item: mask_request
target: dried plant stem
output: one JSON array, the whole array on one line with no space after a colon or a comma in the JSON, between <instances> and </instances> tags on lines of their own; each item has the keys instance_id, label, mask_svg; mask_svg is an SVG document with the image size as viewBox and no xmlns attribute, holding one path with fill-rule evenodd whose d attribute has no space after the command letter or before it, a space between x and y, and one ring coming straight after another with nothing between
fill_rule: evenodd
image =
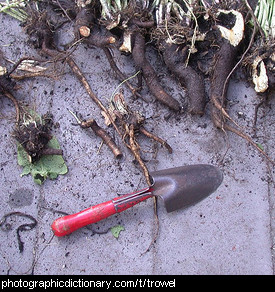
<instances>
[{"instance_id":1,"label":"dried plant stem","mask_svg":"<svg viewBox=\"0 0 275 292\"><path fill-rule=\"evenodd\" d=\"M111 122L115 129L122 138L122 135L116 124L114 122L109 112L102 103L97 97L92 90L84 74L83 74L78 66L71 57L67 57L66 60L67 64L69 65L73 72L82 84L90 97L96 104L107 116Z\"/></svg>"},{"instance_id":2,"label":"dried plant stem","mask_svg":"<svg viewBox=\"0 0 275 292\"><path fill-rule=\"evenodd\" d=\"M41 77L50 78L55 78L57 77L51 74L49 74L38 72L32 72L30 73L26 73L22 75L12 74L10 74L10 77L15 80L19 80L17 81L23 80L29 78Z\"/></svg>"},{"instance_id":3,"label":"dried plant stem","mask_svg":"<svg viewBox=\"0 0 275 292\"><path fill-rule=\"evenodd\" d=\"M140 147L135 138L134 127L134 126L132 123L129 127L129 144L128 146L137 161L142 169L143 172L148 186L151 186L152 183L151 182L149 172L147 167L143 161L140 156Z\"/></svg>"},{"instance_id":4,"label":"dried plant stem","mask_svg":"<svg viewBox=\"0 0 275 292\"><path fill-rule=\"evenodd\" d=\"M132 93L138 97L142 97L141 96L138 92L138 89L134 88L129 81L121 71L116 64L112 56L109 48L105 47L104 46L103 50L112 69L118 77L119 81L125 83L129 89L130 89Z\"/></svg>"},{"instance_id":5,"label":"dried plant stem","mask_svg":"<svg viewBox=\"0 0 275 292\"><path fill-rule=\"evenodd\" d=\"M64 150L60 149L46 148L42 150L42 155L63 155L63 151Z\"/></svg>"},{"instance_id":6,"label":"dried plant stem","mask_svg":"<svg viewBox=\"0 0 275 292\"><path fill-rule=\"evenodd\" d=\"M156 141L162 145L166 148L167 148L168 152L171 154L173 151L170 145L165 141L159 137L148 131L143 127L141 127L140 130L141 134L142 133L149 138L150 138Z\"/></svg>"},{"instance_id":7,"label":"dried plant stem","mask_svg":"<svg viewBox=\"0 0 275 292\"><path fill-rule=\"evenodd\" d=\"M143 161L140 156L140 147L136 141L135 138L134 130L134 126L130 124L129 131L129 147L142 169L147 182L148 186L151 186L152 184L150 177L150 175L147 167ZM145 252L149 251L151 247L155 242L158 236L159 232L159 222L157 210L157 197L153 196L154 204L154 212L156 225L156 229L155 234L149 246ZM145 130L143 133L150 134L155 137L157 137Z\"/></svg>"},{"instance_id":8,"label":"dried plant stem","mask_svg":"<svg viewBox=\"0 0 275 292\"><path fill-rule=\"evenodd\" d=\"M83 128L91 128L96 135L101 138L110 149L113 153L116 158L120 158L124 155L122 153L112 138L104 129L100 127L94 119L91 119L87 121L81 121L80 126Z\"/></svg>"}]
</instances>

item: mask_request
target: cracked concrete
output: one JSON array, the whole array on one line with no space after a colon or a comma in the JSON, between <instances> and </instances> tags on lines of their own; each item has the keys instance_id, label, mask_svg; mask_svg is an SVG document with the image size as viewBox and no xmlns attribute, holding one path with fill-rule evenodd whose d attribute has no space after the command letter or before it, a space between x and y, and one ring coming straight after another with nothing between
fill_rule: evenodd
<instances>
[{"instance_id":1,"label":"cracked concrete","mask_svg":"<svg viewBox=\"0 0 275 292\"><path fill-rule=\"evenodd\" d=\"M9 212L18 211L31 215L39 222L33 230L20 233L25 249L20 254L16 237L16 227L27 222L27 218L11 217L8 227L0 229L0 274L7 274L133 274L180 274L238 274L274 274L274 168L254 149L244 140L231 133L226 134L214 128L210 119L208 106L204 117L194 117L185 113L167 118L169 111L157 102L146 103L142 100L133 100L129 91L125 87L125 97L132 107L139 110L146 118L146 128L169 142L173 149L173 154L168 154L166 150L140 135L139 139L149 171L188 164L207 163L219 166L224 174L223 184L216 192L193 207L167 214L161 200L158 205L159 233L156 243L147 251L155 235L156 225L152 200L148 200L126 211L93 225L93 230L103 232L118 224L125 228L117 240L110 232L94 235L92 230L84 228L64 238L54 237L49 225L60 215L57 211L72 213L111 199L119 193L125 193L145 187L146 183L140 170L133 162L133 156L123 145L112 129L108 129L122 149L125 156L120 160L115 159L109 150L93 133L72 125L74 119L67 109L81 113L84 118L94 117L103 127L104 121L99 111L66 65L59 79L35 78L18 82L20 86L14 94L19 101L27 104L41 114L50 111L54 116L54 121L58 126L53 131L60 143L69 172L55 180L48 180L41 186L36 185L30 176L19 177L23 169L17 164L16 145L11 135L15 119L15 111L12 103L4 97L0 97L0 128L2 133L0 159L1 173L0 179L1 187L1 217ZM100 50L80 46L72 55L87 77L95 93L105 103L119 84ZM254 108L259 99L249 84L235 76L230 85L228 94L230 114L250 135L254 117ZM16 21L5 15L0 15L1 40L0 47L7 59L15 61L24 56L38 56L26 42L27 38ZM261 144L270 157L275 160L274 148L275 100L273 92L268 103L259 110L258 127L256 142ZM148 54L164 85L182 105L186 104L184 90L172 79L154 50L149 49ZM120 55L115 52L115 61L130 76L135 73L130 57ZM148 100L152 99L145 87L142 93Z\"/></svg>"}]
</instances>

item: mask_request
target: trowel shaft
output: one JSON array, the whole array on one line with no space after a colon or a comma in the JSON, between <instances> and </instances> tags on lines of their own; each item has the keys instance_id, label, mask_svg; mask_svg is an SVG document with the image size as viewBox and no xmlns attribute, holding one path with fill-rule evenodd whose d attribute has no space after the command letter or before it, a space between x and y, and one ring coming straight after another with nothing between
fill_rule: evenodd
<instances>
[{"instance_id":1,"label":"trowel shaft","mask_svg":"<svg viewBox=\"0 0 275 292\"><path fill-rule=\"evenodd\" d=\"M133 193L120 196L106 202L93 206L82 211L78 213L61 217L55 220L52 225L52 229L55 235L61 237L69 234L73 232L78 229L90 224L95 223L117 213L119 213L147 199L152 197L152 188L147 188Z\"/></svg>"}]
</instances>

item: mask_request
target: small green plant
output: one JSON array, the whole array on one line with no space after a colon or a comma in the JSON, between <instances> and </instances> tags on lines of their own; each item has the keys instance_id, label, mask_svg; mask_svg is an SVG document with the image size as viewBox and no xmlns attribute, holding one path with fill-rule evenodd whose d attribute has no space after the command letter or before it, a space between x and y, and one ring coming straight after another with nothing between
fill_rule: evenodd
<instances>
[{"instance_id":1,"label":"small green plant","mask_svg":"<svg viewBox=\"0 0 275 292\"><path fill-rule=\"evenodd\" d=\"M121 231L123 231L126 229L122 226L120 225L116 225L118 226L115 226L111 228L111 232L114 237L118 239L119 236Z\"/></svg>"},{"instance_id":2,"label":"small green plant","mask_svg":"<svg viewBox=\"0 0 275 292\"><path fill-rule=\"evenodd\" d=\"M22 22L23 22L27 20L28 16L27 12L25 10L27 0L10 0L12 1L6 0L6 2L2 3L0 3L0 13L5 13L13 17Z\"/></svg>"},{"instance_id":3,"label":"small green plant","mask_svg":"<svg viewBox=\"0 0 275 292\"><path fill-rule=\"evenodd\" d=\"M34 182L40 185L48 178L51 179L57 179L58 175L62 175L66 174L68 170L62 155L43 155L39 160L34 163L31 163L26 152L21 144L18 144L17 151L17 156L18 164L23 167L23 172L22 170L21 176L31 174L34 180ZM59 143L54 136L49 142L47 146L49 148L56 149L60 149Z\"/></svg>"},{"instance_id":4,"label":"small green plant","mask_svg":"<svg viewBox=\"0 0 275 292\"><path fill-rule=\"evenodd\" d=\"M255 15L267 39L271 38L269 37L275 38L275 0L259 0L255 10Z\"/></svg>"}]
</instances>

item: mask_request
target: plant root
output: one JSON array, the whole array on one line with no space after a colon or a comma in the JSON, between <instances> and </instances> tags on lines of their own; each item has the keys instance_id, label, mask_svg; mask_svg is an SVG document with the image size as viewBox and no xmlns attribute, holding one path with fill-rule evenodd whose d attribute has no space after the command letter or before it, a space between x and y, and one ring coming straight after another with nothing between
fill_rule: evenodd
<instances>
[{"instance_id":1,"label":"plant root","mask_svg":"<svg viewBox=\"0 0 275 292\"><path fill-rule=\"evenodd\" d=\"M145 56L145 40L143 36L140 32L134 32L134 42L132 54L135 65L137 69L141 71L143 76L150 91L155 97L158 100L163 104L167 106L171 109L175 111L180 111L180 106L179 102L167 93L161 85L158 79L156 72L148 61Z\"/></svg>"},{"instance_id":2,"label":"plant root","mask_svg":"<svg viewBox=\"0 0 275 292\"><path fill-rule=\"evenodd\" d=\"M74 31L76 39L78 39L82 37L86 38L90 36L90 31L94 22L94 17L91 6L89 4L88 6L82 7L76 7L76 13L74 27Z\"/></svg>"},{"instance_id":3,"label":"plant root","mask_svg":"<svg viewBox=\"0 0 275 292\"><path fill-rule=\"evenodd\" d=\"M121 151L116 144L109 134L102 128L100 127L94 119L91 119L87 121L82 121L80 125L83 128L91 128L97 136L99 136L111 150L116 158L121 158L123 155Z\"/></svg>"},{"instance_id":4,"label":"plant root","mask_svg":"<svg viewBox=\"0 0 275 292\"><path fill-rule=\"evenodd\" d=\"M28 154L31 162L32 163L39 160L43 154L45 150L45 148L48 143L52 138L50 134L50 130L48 126L37 121L26 121L28 122L23 122L18 125L14 131L13 135L17 141L21 144L24 149Z\"/></svg>"},{"instance_id":5,"label":"plant root","mask_svg":"<svg viewBox=\"0 0 275 292\"><path fill-rule=\"evenodd\" d=\"M105 35L104 36L100 30L95 28L95 29L92 30L91 35L87 38L84 39L84 42L91 46L100 47L98 48L103 48L110 45L115 43L116 41L115 37L108 35L109 34Z\"/></svg>"},{"instance_id":6,"label":"plant root","mask_svg":"<svg viewBox=\"0 0 275 292\"><path fill-rule=\"evenodd\" d=\"M225 89L224 86L228 75L231 71L234 66L234 62L237 53L237 49L231 45L227 40L223 40L219 50L215 57L214 68L211 78L211 86L210 90L211 94L211 100L214 105L217 104L221 105L221 108L224 108L225 104L225 93L227 90L227 84ZM217 107L218 106L214 106L213 108L214 112Z\"/></svg>"},{"instance_id":7,"label":"plant root","mask_svg":"<svg viewBox=\"0 0 275 292\"><path fill-rule=\"evenodd\" d=\"M154 140L159 143L167 149L169 154L172 154L173 151L171 146L165 141L159 137L148 131L142 126L143 127L140 127L139 131L143 134L149 138Z\"/></svg>"},{"instance_id":8,"label":"plant root","mask_svg":"<svg viewBox=\"0 0 275 292\"><path fill-rule=\"evenodd\" d=\"M63 150L61 149L45 148L41 151L42 156L43 155L63 155Z\"/></svg>"},{"instance_id":9,"label":"plant root","mask_svg":"<svg viewBox=\"0 0 275 292\"><path fill-rule=\"evenodd\" d=\"M67 57L66 60L67 63L70 67L75 75L81 83L85 89L88 94L95 103L99 108L99 109L103 111L109 119L116 130L121 137L122 137L122 135L120 131L114 122L109 112L98 98L94 93L91 88L85 76L81 71L80 69L71 57Z\"/></svg>"},{"instance_id":10,"label":"plant root","mask_svg":"<svg viewBox=\"0 0 275 292\"><path fill-rule=\"evenodd\" d=\"M75 20L74 27L75 37L77 41L82 38L82 42L83 42L91 46L94 46L102 48L116 42L115 38L107 32L103 33L101 28L95 22L95 18L92 6L87 4L85 7L78 7L78 11Z\"/></svg>"},{"instance_id":11,"label":"plant root","mask_svg":"<svg viewBox=\"0 0 275 292\"><path fill-rule=\"evenodd\" d=\"M146 182L149 187L152 186L152 182L149 171L146 165L142 159L141 160L140 151L140 147L135 138L135 128L133 124L132 123L129 127L129 146L128 146L142 169L144 175L146 180ZM149 251L151 247L155 242L158 236L159 232L159 222L157 210L157 197L153 196L154 210L155 219L156 223L156 228L154 237L149 246L145 252Z\"/></svg>"},{"instance_id":12,"label":"plant root","mask_svg":"<svg viewBox=\"0 0 275 292\"><path fill-rule=\"evenodd\" d=\"M231 76L232 69L234 66L234 61L236 57L237 52L237 48L234 47L228 42L224 40L216 57L213 74L211 78L211 103L212 107L211 110L212 120L215 126L220 129L229 131L243 138L257 150L273 164L275 164L265 152L246 134L241 131L237 128L227 124L227 120L233 122L235 126L239 127L235 121L229 116L225 109L225 97L227 90L227 84L229 73Z\"/></svg>"},{"instance_id":13,"label":"plant root","mask_svg":"<svg viewBox=\"0 0 275 292\"><path fill-rule=\"evenodd\" d=\"M254 115L253 128L254 134L256 134L257 127L258 113L259 110L261 106L265 103L267 99L267 95L264 93L263 97L262 95L260 101L255 107L254 111Z\"/></svg>"},{"instance_id":14,"label":"plant root","mask_svg":"<svg viewBox=\"0 0 275 292\"><path fill-rule=\"evenodd\" d=\"M156 141L162 145L162 146L166 147L169 153L172 153L172 149L170 145L165 141L152 133L145 129L143 124L144 122L144 118L139 112L135 112L130 109L126 103L124 97L122 88L119 92L115 94L111 101L110 111L110 115L114 116L114 120L117 121L122 129L123 137L123 142L131 151L142 170L149 186L152 184L150 179L149 172L145 164L140 155L140 147L138 143L136 138L136 134L141 133L147 137ZM105 123L108 121L106 119Z\"/></svg>"},{"instance_id":15,"label":"plant root","mask_svg":"<svg viewBox=\"0 0 275 292\"><path fill-rule=\"evenodd\" d=\"M196 115L203 115L206 103L205 93L204 80L202 76L194 70L191 66L186 64L186 60L188 56L187 47L181 48L179 45L166 43L163 47L162 52L164 61L169 71L177 77L182 85L186 88L189 101L189 113Z\"/></svg>"},{"instance_id":16,"label":"plant root","mask_svg":"<svg viewBox=\"0 0 275 292\"><path fill-rule=\"evenodd\" d=\"M139 98L143 98L142 97L139 93L137 88L134 88L126 77L117 66L113 58L109 48L105 47L104 46L103 50L105 54L110 65L110 66L117 76L120 82L122 83L122 82L126 84L129 89L131 90L132 94Z\"/></svg>"},{"instance_id":17,"label":"plant root","mask_svg":"<svg viewBox=\"0 0 275 292\"><path fill-rule=\"evenodd\" d=\"M11 92L15 85L13 81L9 78L8 74L7 73L1 76L0 77L0 95L3 95L12 101L15 107L16 113L16 123L18 124L20 120L20 108L17 100L13 95ZM0 58L2 54L0 50Z\"/></svg>"},{"instance_id":18,"label":"plant root","mask_svg":"<svg viewBox=\"0 0 275 292\"><path fill-rule=\"evenodd\" d=\"M84 120L80 120L75 114L71 112L73 116L77 119L78 123L79 126L84 129L89 128L91 128L96 135L101 138L110 149L113 153L116 158L122 158L123 155L121 151L116 144L112 138L104 129L100 127L94 119L90 119L86 121Z\"/></svg>"},{"instance_id":19,"label":"plant root","mask_svg":"<svg viewBox=\"0 0 275 292\"><path fill-rule=\"evenodd\" d=\"M2 94L5 96L10 99L13 103L15 107L16 113L16 124L19 124L20 120L20 108L18 102L14 96L9 92L5 90L4 91L3 89ZM1 90L0 92L1 94Z\"/></svg>"},{"instance_id":20,"label":"plant root","mask_svg":"<svg viewBox=\"0 0 275 292\"><path fill-rule=\"evenodd\" d=\"M140 166L142 170L148 185L149 186L153 185L152 184L150 176L149 171L146 165L142 159L140 155L140 146L137 142L135 138L135 129L133 124L130 124L128 129L129 133L128 132L129 140L129 144L127 145L129 149L130 149L136 160Z\"/></svg>"},{"instance_id":21,"label":"plant root","mask_svg":"<svg viewBox=\"0 0 275 292\"><path fill-rule=\"evenodd\" d=\"M219 120L219 122L217 117L214 117L215 122L214 122L216 126L224 131L229 131L235 134L244 139L258 151L273 165L275 165L275 161L272 160L262 149L259 145L252 140L252 138L238 129L234 127L227 124L226 125L226 121L222 120L223 121Z\"/></svg>"},{"instance_id":22,"label":"plant root","mask_svg":"<svg viewBox=\"0 0 275 292\"><path fill-rule=\"evenodd\" d=\"M32 163L40 159L42 155L62 155L63 151L60 149L50 149L45 147L52 138L50 132L50 128L48 123L42 121L37 119L30 114L20 110L19 103L10 91L9 89L13 88L15 85L10 79L10 73L0 77L0 94L2 94L11 100L14 104L16 111L16 126L12 134L15 138L22 146L27 153L30 161ZM24 59L21 59L14 67L11 71L12 73Z\"/></svg>"},{"instance_id":23,"label":"plant root","mask_svg":"<svg viewBox=\"0 0 275 292\"><path fill-rule=\"evenodd\" d=\"M73 59L73 58L61 52L61 53L54 49L53 40L53 34L49 26L45 22L46 20L44 16L46 13L37 18L43 23L44 34L36 35L39 39L38 43L40 44L39 49L40 47L42 55L45 54L53 58L63 58L77 78L81 83L85 89L88 94L98 107L102 111L106 114L114 127L120 136L123 137L113 120L108 111L102 103L97 97L92 90L85 76L80 69ZM89 126L87 126L87 123L82 123L82 127L91 127L103 140L110 148L113 152L116 157L121 157L122 154L116 145L111 138L103 129L99 127L95 121L92 124L91 120ZM28 27L27 32L29 33L33 31L31 24ZM80 10L84 12L85 15L89 15L90 10Z\"/></svg>"}]
</instances>

